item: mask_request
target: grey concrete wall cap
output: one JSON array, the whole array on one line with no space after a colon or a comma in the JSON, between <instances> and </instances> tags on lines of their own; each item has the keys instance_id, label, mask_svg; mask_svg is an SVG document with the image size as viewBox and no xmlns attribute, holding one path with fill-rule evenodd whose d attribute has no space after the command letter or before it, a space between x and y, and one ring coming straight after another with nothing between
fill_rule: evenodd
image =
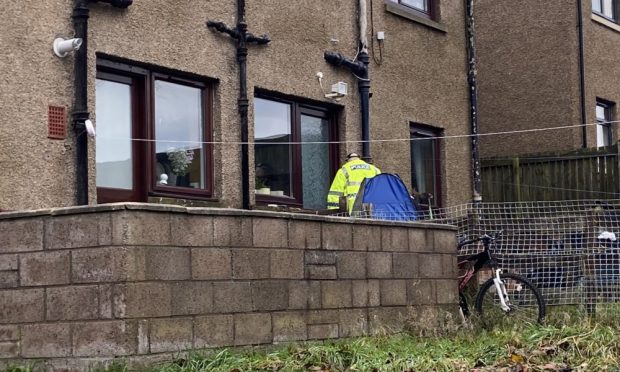
<instances>
[{"instance_id":1,"label":"grey concrete wall cap","mask_svg":"<svg viewBox=\"0 0 620 372\"><path fill-rule=\"evenodd\" d=\"M340 217L286 212L247 210L228 208L186 207L164 204L140 203L112 203L99 205L56 208L27 211L6 212L0 213L0 220L37 217L38 216L56 216L95 213L118 211L123 210L146 211L173 213L183 213L193 215L200 215L246 217L260 217L323 222L362 225L391 226L430 228L455 231L456 226L427 222L410 222L390 221Z\"/></svg>"}]
</instances>

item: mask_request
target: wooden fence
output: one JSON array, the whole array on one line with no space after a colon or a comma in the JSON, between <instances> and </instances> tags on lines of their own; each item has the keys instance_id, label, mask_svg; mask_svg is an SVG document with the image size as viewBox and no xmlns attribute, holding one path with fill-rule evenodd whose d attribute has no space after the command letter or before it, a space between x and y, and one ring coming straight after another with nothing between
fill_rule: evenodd
<instances>
[{"instance_id":1,"label":"wooden fence","mask_svg":"<svg viewBox=\"0 0 620 372\"><path fill-rule=\"evenodd\" d=\"M615 199L620 198L620 190L619 149L617 144L612 146L596 149L586 149L563 153L550 153L507 158L489 158L481 160L482 193L484 202L552 201L557 200L603 199Z\"/></svg>"}]
</instances>

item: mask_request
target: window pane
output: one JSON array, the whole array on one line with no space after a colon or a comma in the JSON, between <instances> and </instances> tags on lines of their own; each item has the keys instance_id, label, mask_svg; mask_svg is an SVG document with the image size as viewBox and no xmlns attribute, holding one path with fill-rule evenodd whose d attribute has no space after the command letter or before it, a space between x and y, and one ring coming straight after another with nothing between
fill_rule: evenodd
<instances>
[{"instance_id":1,"label":"window pane","mask_svg":"<svg viewBox=\"0 0 620 372\"><path fill-rule=\"evenodd\" d=\"M256 189L263 188L259 193L266 192L265 188L269 188L269 194L277 196L292 196L292 173L291 169L292 165L291 143L291 108L289 104L255 98L254 102L255 128L255 156L256 178ZM277 144L279 142L287 144Z\"/></svg>"},{"instance_id":2,"label":"window pane","mask_svg":"<svg viewBox=\"0 0 620 372\"><path fill-rule=\"evenodd\" d=\"M423 193L429 193L436 197L437 194L436 175L436 164L437 160L435 154L435 140L431 139L423 139L425 136L415 136L411 137L415 139L411 141L411 143L412 185L415 189L414 192Z\"/></svg>"},{"instance_id":3,"label":"window pane","mask_svg":"<svg viewBox=\"0 0 620 372\"><path fill-rule=\"evenodd\" d=\"M595 12L602 13L601 2L603 0L592 0L592 10Z\"/></svg>"},{"instance_id":4,"label":"window pane","mask_svg":"<svg viewBox=\"0 0 620 372\"><path fill-rule=\"evenodd\" d=\"M607 119L605 115L606 113L606 109L604 106L598 105L596 107L596 116L597 120L602 121L606 121Z\"/></svg>"},{"instance_id":5,"label":"window pane","mask_svg":"<svg viewBox=\"0 0 620 372\"><path fill-rule=\"evenodd\" d=\"M597 147L607 146L611 145L610 130L609 126L605 125L598 124L597 127Z\"/></svg>"},{"instance_id":6,"label":"window pane","mask_svg":"<svg viewBox=\"0 0 620 372\"><path fill-rule=\"evenodd\" d=\"M603 0L603 12L602 10L603 15L604 15L609 18L614 18L614 11L613 6L614 0Z\"/></svg>"},{"instance_id":7,"label":"window pane","mask_svg":"<svg viewBox=\"0 0 620 372\"><path fill-rule=\"evenodd\" d=\"M133 185L132 136L132 127L131 86L126 84L96 79L96 120L97 124L96 137L96 187L123 189L132 189Z\"/></svg>"},{"instance_id":8,"label":"window pane","mask_svg":"<svg viewBox=\"0 0 620 372\"><path fill-rule=\"evenodd\" d=\"M326 142L320 144L303 144L301 149L302 157L302 176L303 198L303 207L309 209L327 209L326 198L330 185L329 162L329 146ZM329 125L327 120L303 115L301 117L301 142L325 142L329 141Z\"/></svg>"},{"instance_id":9,"label":"window pane","mask_svg":"<svg viewBox=\"0 0 620 372\"><path fill-rule=\"evenodd\" d=\"M204 171L204 165L206 161L206 146L201 143L204 139L204 125L202 109L203 105L201 89L159 80L155 80L155 87L155 161L155 181L160 185L196 188L205 188L206 183Z\"/></svg>"},{"instance_id":10,"label":"window pane","mask_svg":"<svg viewBox=\"0 0 620 372\"><path fill-rule=\"evenodd\" d=\"M427 7L428 0L400 0L401 4L414 8L418 9L425 12L428 11L428 5Z\"/></svg>"}]
</instances>

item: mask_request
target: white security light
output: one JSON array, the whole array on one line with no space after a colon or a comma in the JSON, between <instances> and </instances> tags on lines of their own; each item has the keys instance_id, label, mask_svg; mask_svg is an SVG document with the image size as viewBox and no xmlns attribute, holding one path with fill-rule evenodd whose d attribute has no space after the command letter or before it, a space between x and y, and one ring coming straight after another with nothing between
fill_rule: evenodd
<instances>
[{"instance_id":1,"label":"white security light","mask_svg":"<svg viewBox=\"0 0 620 372\"><path fill-rule=\"evenodd\" d=\"M83 41L82 38L71 38L73 39L56 38L53 43L53 48L54 52L58 57L62 58L66 57L69 52L78 50L81 46Z\"/></svg>"},{"instance_id":2,"label":"white security light","mask_svg":"<svg viewBox=\"0 0 620 372\"><path fill-rule=\"evenodd\" d=\"M97 135L96 134L94 126L91 120L86 120L84 124L85 124L85 128L87 132L88 135L93 138Z\"/></svg>"}]
</instances>

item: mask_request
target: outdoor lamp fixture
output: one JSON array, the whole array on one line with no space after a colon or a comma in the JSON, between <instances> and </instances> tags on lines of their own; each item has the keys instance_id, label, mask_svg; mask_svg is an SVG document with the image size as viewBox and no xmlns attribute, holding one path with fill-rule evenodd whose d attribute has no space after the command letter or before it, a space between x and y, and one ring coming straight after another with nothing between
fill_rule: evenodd
<instances>
[{"instance_id":1,"label":"outdoor lamp fixture","mask_svg":"<svg viewBox=\"0 0 620 372\"><path fill-rule=\"evenodd\" d=\"M75 51L79 50L83 43L83 39L81 38L63 39L65 38L56 38L53 43L53 50L56 56L63 58L67 56L69 52Z\"/></svg>"}]
</instances>

